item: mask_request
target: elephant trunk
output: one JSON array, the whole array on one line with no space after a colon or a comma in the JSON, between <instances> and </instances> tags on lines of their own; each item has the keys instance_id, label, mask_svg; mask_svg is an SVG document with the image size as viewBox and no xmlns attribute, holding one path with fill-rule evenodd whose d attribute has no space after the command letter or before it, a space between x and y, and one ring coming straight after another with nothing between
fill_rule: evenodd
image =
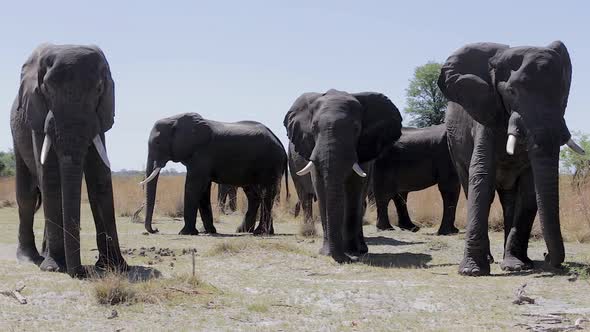
<instances>
[{"instance_id":1,"label":"elephant trunk","mask_svg":"<svg viewBox=\"0 0 590 332\"><path fill-rule=\"evenodd\" d=\"M159 172L157 172L150 181L145 182L146 190L145 189L146 197L146 201L145 228L149 233L155 233L159 230L152 228L152 220L155 202L157 186L158 181L159 177ZM146 165L146 179L152 177L152 174L156 168L154 158L149 154Z\"/></svg>"},{"instance_id":2,"label":"elephant trunk","mask_svg":"<svg viewBox=\"0 0 590 332\"><path fill-rule=\"evenodd\" d=\"M560 228L559 205L559 179L558 175L559 159L559 146L555 145L546 149L536 148L529 150L529 157L531 161L536 191L536 197L538 208L538 213L542 228L543 234L548 250L548 254L544 259L554 267L558 267L564 260L564 246Z\"/></svg>"},{"instance_id":3,"label":"elephant trunk","mask_svg":"<svg viewBox=\"0 0 590 332\"><path fill-rule=\"evenodd\" d=\"M65 257L68 274L73 277L83 275L80 253L80 214L81 190L83 167L81 159L76 161L72 160L71 156L64 156L59 158L62 195L63 226Z\"/></svg>"}]
</instances>

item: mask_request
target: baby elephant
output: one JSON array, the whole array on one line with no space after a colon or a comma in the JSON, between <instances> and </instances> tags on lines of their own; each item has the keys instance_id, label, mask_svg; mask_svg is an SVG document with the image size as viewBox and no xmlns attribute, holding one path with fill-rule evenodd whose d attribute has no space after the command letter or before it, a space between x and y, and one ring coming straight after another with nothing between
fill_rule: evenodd
<instances>
[{"instance_id":1,"label":"baby elephant","mask_svg":"<svg viewBox=\"0 0 590 332\"><path fill-rule=\"evenodd\" d=\"M422 128L402 128L402 134L399 140L374 163L373 186L378 216L377 228L381 230L392 229L387 210L389 201L393 199L397 210L400 228L414 231L418 231L419 227L413 224L409 216L406 204L408 192L423 190L433 185L437 184L443 200L443 216L438 235L445 235L457 233L458 229L454 226L456 206L460 192L459 180L448 150L445 124Z\"/></svg>"},{"instance_id":2,"label":"baby elephant","mask_svg":"<svg viewBox=\"0 0 590 332\"><path fill-rule=\"evenodd\" d=\"M267 127L260 123L252 121L243 121L232 123L226 123L205 119L197 113L185 113L162 119L157 121L150 133L146 169L146 179L141 183L146 185L146 209L145 226L147 231L151 233L158 232L152 228L152 221L158 176L160 171L168 161L181 162L187 169L184 198L184 227L179 233L185 235L197 235L196 223L197 211L200 212L206 233L216 233L213 221L210 197L211 182L220 183L242 187L247 197L248 203L247 211L242 225L236 230L240 232L253 232L257 234L274 234L271 211L282 175L286 177L287 156L281 142ZM260 221L259 226L254 229L257 212L261 205Z\"/></svg>"}]
</instances>

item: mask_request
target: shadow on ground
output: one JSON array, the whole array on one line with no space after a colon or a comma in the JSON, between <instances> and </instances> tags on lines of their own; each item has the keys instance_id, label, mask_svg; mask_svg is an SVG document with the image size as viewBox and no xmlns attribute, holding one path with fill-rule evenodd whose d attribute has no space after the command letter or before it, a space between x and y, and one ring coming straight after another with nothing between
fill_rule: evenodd
<instances>
[{"instance_id":1,"label":"shadow on ground","mask_svg":"<svg viewBox=\"0 0 590 332\"><path fill-rule=\"evenodd\" d=\"M432 256L427 254L403 252L405 253L369 253L361 257L358 261L370 266L375 266L387 268L426 268L429 266L426 264L432 260Z\"/></svg>"},{"instance_id":2,"label":"shadow on ground","mask_svg":"<svg viewBox=\"0 0 590 332\"><path fill-rule=\"evenodd\" d=\"M392 246L411 245L422 244L425 242L408 242L404 241L396 240L392 238L381 236L378 236L374 237L365 237L365 241L367 245L388 245Z\"/></svg>"}]
</instances>

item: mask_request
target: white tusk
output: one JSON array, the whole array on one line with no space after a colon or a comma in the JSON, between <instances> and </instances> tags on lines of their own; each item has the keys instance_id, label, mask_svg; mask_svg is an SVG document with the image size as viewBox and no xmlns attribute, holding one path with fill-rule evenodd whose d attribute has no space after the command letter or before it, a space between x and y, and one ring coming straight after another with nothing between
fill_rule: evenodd
<instances>
[{"instance_id":1,"label":"white tusk","mask_svg":"<svg viewBox=\"0 0 590 332\"><path fill-rule=\"evenodd\" d=\"M161 169L161 167L156 167L152 172L146 179L139 183L141 185L143 185L149 182L155 178L159 173Z\"/></svg>"},{"instance_id":2,"label":"white tusk","mask_svg":"<svg viewBox=\"0 0 590 332\"><path fill-rule=\"evenodd\" d=\"M566 144L567 144L567 146L575 152L581 155L585 155L585 150L577 144L574 140L570 138Z\"/></svg>"},{"instance_id":3,"label":"white tusk","mask_svg":"<svg viewBox=\"0 0 590 332\"><path fill-rule=\"evenodd\" d=\"M362 169L359 164L355 162L352 168L355 173L361 177L366 177L367 175Z\"/></svg>"},{"instance_id":4,"label":"white tusk","mask_svg":"<svg viewBox=\"0 0 590 332\"><path fill-rule=\"evenodd\" d=\"M506 146L506 151L508 155L513 155L514 153L516 143L517 139L515 135L509 134Z\"/></svg>"},{"instance_id":5,"label":"white tusk","mask_svg":"<svg viewBox=\"0 0 590 332\"><path fill-rule=\"evenodd\" d=\"M52 143L50 137L47 135L45 135L41 151L41 155L40 160L42 165L44 164L48 156L49 151Z\"/></svg>"},{"instance_id":6,"label":"white tusk","mask_svg":"<svg viewBox=\"0 0 590 332\"><path fill-rule=\"evenodd\" d=\"M100 135L98 135L93 139L93 143L101 159L106 166L110 169L110 164L104 144L102 142Z\"/></svg>"},{"instance_id":7,"label":"white tusk","mask_svg":"<svg viewBox=\"0 0 590 332\"><path fill-rule=\"evenodd\" d=\"M300 171L296 172L297 175L302 176L303 176L309 173L313 170L314 166L313 162L311 161L309 161L307 165L302 169Z\"/></svg>"}]
</instances>

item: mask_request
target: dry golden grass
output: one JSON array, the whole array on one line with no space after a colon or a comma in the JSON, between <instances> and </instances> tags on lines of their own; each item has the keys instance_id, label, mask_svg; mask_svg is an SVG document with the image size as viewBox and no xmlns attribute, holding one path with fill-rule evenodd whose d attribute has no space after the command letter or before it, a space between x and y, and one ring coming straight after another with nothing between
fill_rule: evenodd
<instances>
[{"instance_id":1,"label":"dry golden grass","mask_svg":"<svg viewBox=\"0 0 590 332\"><path fill-rule=\"evenodd\" d=\"M590 183L578 190L570 185L570 176L562 176L560 187L560 196L561 220L565 238L569 241L586 242L590 241ZM438 190L435 186L425 190L410 194L408 200L408 209L414 222L425 227L438 227L442 214L442 200ZM159 178L155 211L156 215L174 218L181 218L183 210L184 182L184 176L163 176ZM144 190L138 183L141 179L137 177L130 177L114 176L113 180L115 207L118 217L130 217L144 202ZM280 222L291 219L291 213L298 198L290 179L289 189L291 197L287 202L284 183L282 183L279 202L274 208L273 213L275 222ZM0 207L15 205L14 178L0 178ZM495 231L503 231L502 209L496 197L492 206L489 222L490 228ZM456 225L460 228L464 228L467 213L464 195L462 193L457 206ZM243 191L239 190L237 201L237 213L241 215L245 214L247 207L247 201ZM211 192L211 199L215 220L219 219L219 212L217 208L217 185L213 184ZM374 206L369 206L365 219L368 223L374 223L376 219L376 210ZM393 201L389 207L390 220L394 224L398 222ZM535 223L532 236L541 237L540 223ZM314 204L314 219L318 220L317 204ZM83 187L83 201L87 201L86 191Z\"/></svg>"}]
</instances>

